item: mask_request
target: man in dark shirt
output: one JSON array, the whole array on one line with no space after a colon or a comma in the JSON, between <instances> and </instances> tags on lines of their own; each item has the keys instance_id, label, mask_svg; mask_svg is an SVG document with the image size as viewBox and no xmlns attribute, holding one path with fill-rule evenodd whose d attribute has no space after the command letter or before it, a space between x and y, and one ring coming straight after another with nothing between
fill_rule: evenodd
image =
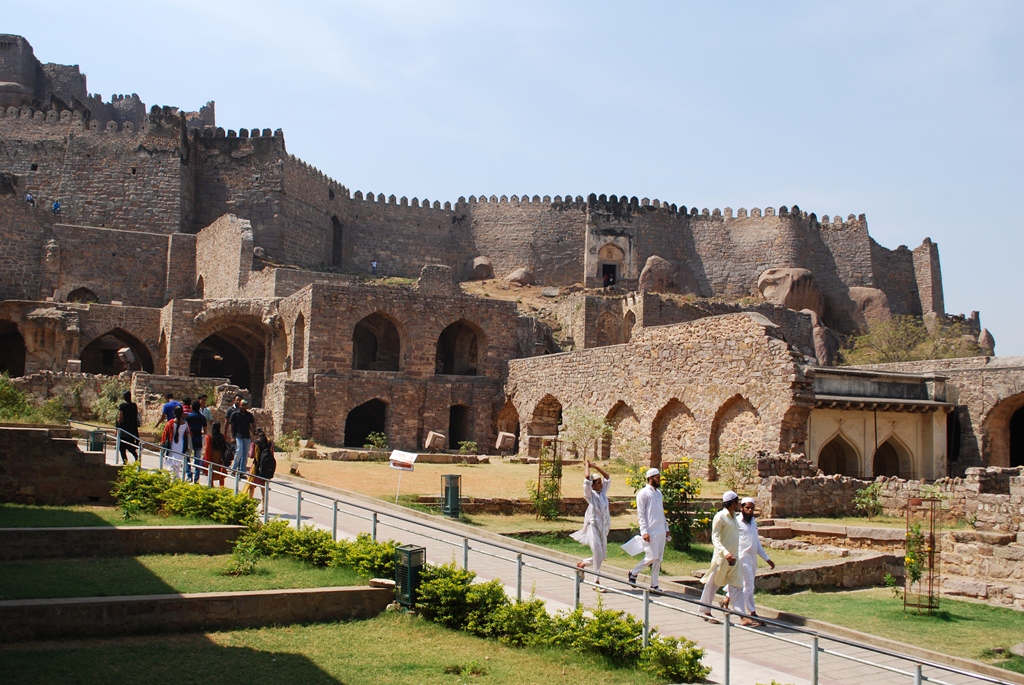
<instances>
[{"instance_id":1,"label":"man in dark shirt","mask_svg":"<svg viewBox=\"0 0 1024 685\"><path fill-rule=\"evenodd\" d=\"M252 429L255 425L255 419L248 409L248 401L243 399L240 404L238 410L231 415L230 423L235 442L235 456L232 468L247 474L247 460L251 443Z\"/></svg>"},{"instance_id":2,"label":"man in dark shirt","mask_svg":"<svg viewBox=\"0 0 1024 685\"><path fill-rule=\"evenodd\" d=\"M192 469L186 469L186 474L191 473L191 480L194 482L198 481L199 475L199 460L202 455L204 434L207 426L207 418L201 413L200 403L197 401L192 403L189 413L185 416L185 420L188 425L192 443ZM188 474L185 479L189 479Z\"/></svg>"},{"instance_id":3,"label":"man in dark shirt","mask_svg":"<svg viewBox=\"0 0 1024 685\"><path fill-rule=\"evenodd\" d=\"M123 401L119 406L115 426L120 429L120 455L123 463L127 464L127 453L131 452L134 456L135 460L139 460L138 446L139 442L139 414L137 405L131 399L131 393L126 391L123 395Z\"/></svg>"}]
</instances>

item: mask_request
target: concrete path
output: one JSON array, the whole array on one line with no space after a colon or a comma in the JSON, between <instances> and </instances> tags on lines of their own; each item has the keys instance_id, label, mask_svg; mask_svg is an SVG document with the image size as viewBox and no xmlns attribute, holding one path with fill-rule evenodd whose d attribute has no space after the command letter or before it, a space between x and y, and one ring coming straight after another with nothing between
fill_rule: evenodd
<instances>
[{"instance_id":1,"label":"concrete path","mask_svg":"<svg viewBox=\"0 0 1024 685\"><path fill-rule=\"evenodd\" d=\"M511 597L516 595L517 552L524 552L522 574L523 598L532 594L544 600L552 611L574 606L575 582L573 569L565 564L576 560L553 551L396 506L381 501L303 481L294 481L283 475L276 480L269 499L270 515L295 522L297 505L296 491L286 488L290 481L307 491L299 505L302 526L313 524L330 531L336 525L339 537L352 537L371 530L370 509L377 510L377 537L425 547L431 563L463 562L465 534L486 540L469 542L469 566L482 580L501 579ZM730 684L739 685L769 684L773 679L781 684L808 685L811 681L811 637L781 627L742 628L734 622L730 631ZM884 655L824 638L820 639L819 683L831 685L888 685L892 683L914 683L914 663L905 658ZM725 684L724 625L711 625L695 615L696 606L671 593L652 597L650 623L660 634L688 638L707 650L704 663L713 669L708 682ZM643 576L640 589L632 588L625 582L604 582L612 591L598 595L587 583L580 588L581 603L586 607L597 607L598 597L605 608L621 609L641 618L643 613ZM923 667L924 681L957 685L998 681L960 675L931 667ZM623 571L606 567L606 573L626 579ZM156 467L156 459L148 457L143 462L148 467ZM333 501L339 502L335 525ZM113 453L108 450L108 461L113 462ZM399 522L393 514L409 520Z\"/></svg>"}]
</instances>

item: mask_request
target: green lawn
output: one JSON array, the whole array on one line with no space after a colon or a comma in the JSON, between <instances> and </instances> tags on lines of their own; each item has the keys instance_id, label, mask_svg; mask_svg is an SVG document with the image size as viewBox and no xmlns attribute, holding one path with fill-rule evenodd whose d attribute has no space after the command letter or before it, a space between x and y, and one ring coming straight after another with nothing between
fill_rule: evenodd
<instances>
[{"instance_id":1,"label":"green lawn","mask_svg":"<svg viewBox=\"0 0 1024 685\"><path fill-rule=\"evenodd\" d=\"M206 519L192 519L143 513L128 521L123 520L121 512L117 507L91 506L42 506L2 503L0 507L0 528L25 527L75 527L140 525L144 526L163 525L215 525L213 521Z\"/></svg>"},{"instance_id":2,"label":"green lawn","mask_svg":"<svg viewBox=\"0 0 1024 685\"><path fill-rule=\"evenodd\" d=\"M278 684L391 685L457 685L464 682L482 685L539 685L587 683L591 685L653 685L656 681L650 674L634 669L617 669L600 660L563 651L511 648L404 615L388 613L367 621L231 631L209 634L7 645L0 647L0 662L4 663L5 682L11 685L74 683L78 685L216 683L226 685ZM450 672L466 668L465 676ZM479 675L468 675L475 665Z\"/></svg>"},{"instance_id":3,"label":"green lawn","mask_svg":"<svg viewBox=\"0 0 1024 685\"><path fill-rule=\"evenodd\" d=\"M894 598L888 588L846 592L803 592L790 595L774 595L758 593L757 604L797 614L957 656L982 659L984 650L999 647L1006 648L1024 640L1024 612L943 598L938 615L930 616L911 610L904 612L902 602Z\"/></svg>"},{"instance_id":4,"label":"green lawn","mask_svg":"<svg viewBox=\"0 0 1024 685\"><path fill-rule=\"evenodd\" d=\"M138 557L89 558L0 562L0 599L34 599L43 598L217 592L359 585L366 581L350 568L316 568L298 560L283 558L261 560L254 575L234 577L225 574L231 556L179 555L147 555Z\"/></svg>"},{"instance_id":5,"label":"green lawn","mask_svg":"<svg viewBox=\"0 0 1024 685\"><path fill-rule=\"evenodd\" d=\"M788 519L794 521L804 523L818 523L858 527L885 528L906 528L906 518L887 516L878 516L873 518L859 517L804 517ZM972 527L968 522L962 519L955 520L944 520L937 523L940 529L945 530L967 528Z\"/></svg>"},{"instance_id":6,"label":"green lawn","mask_svg":"<svg viewBox=\"0 0 1024 685\"><path fill-rule=\"evenodd\" d=\"M711 544L694 544L689 552L682 552L666 547L661 573L671 576L691 575L694 570L707 568L710 563L712 552ZM525 537L522 540L581 558L590 556L589 547L582 545L571 539L547 534ZM819 560L830 557L791 550L770 550L769 554L778 566L790 566ZM620 544L612 542L608 546L607 562L622 568L630 568L638 562L640 557L631 557L622 550ZM763 561L759 560L759 567L768 567Z\"/></svg>"}]
</instances>

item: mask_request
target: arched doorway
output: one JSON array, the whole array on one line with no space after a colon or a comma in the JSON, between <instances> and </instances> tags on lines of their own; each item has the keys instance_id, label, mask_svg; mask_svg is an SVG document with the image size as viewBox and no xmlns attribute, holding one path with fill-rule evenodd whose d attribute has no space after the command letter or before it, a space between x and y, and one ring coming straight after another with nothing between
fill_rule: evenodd
<instances>
[{"instance_id":1,"label":"arched doorway","mask_svg":"<svg viewBox=\"0 0 1024 685\"><path fill-rule=\"evenodd\" d=\"M349 447L361 448L365 446L370 433L374 432L385 433L387 407L387 403L379 399L374 399L358 406L351 410L346 417L344 446Z\"/></svg>"},{"instance_id":2,"label":"arched doorway","mask_svg":"<svg viewBox=\"0 0 1024 685\"><path fill-rule=\"evenodd\" d=\"M629 405L620 400L613 407L605 418L612 431L603 435L601 443L601 459L622 458L624 453L635 449L635 442L640 438L640 426L639 421L635 413Z\"/></svg>"},{"instance_id":3,"label":"arched doorway","mask_svg":"<svg viewBox=\"0 0 1024 685\"><path fill-rule=\"evenodd\" d=\"M397 327L394 322L380 312L376 312L359 321L353 330L353 369L375 371L399 371L401 364L401 338Z\"/></svg>"},{"instance_id":4,"label":"arched doorway","mask_svg":"<svg viewBox=\"0 0 1024 685\"><path fill-rule=\"evenodd\" d=\"M1020 467L1024 466L1024 406L1012 415L1009 426L1010 460L1010 467Z\"/></svg>"},{"instance_id":5,"label":"arched doorway","mask_svg":"<svg viewBox=\"0 0 1024 685\"><path fill-rule=\"evenodd\" d=\"M545 395L534 410L531 421L529 435L534 436L557 436L559 427L562 422L562 405L557 399L550 395Z\"/></svg>"},{"instance_id":6,"label":"arched doorway","mask_svg":"<svg viewBox=\"0 0 1024 685\"><path fill-rule=\"evenodd\" d=\"M900 468L899 457L894 446L888 441L878 447L873 458L873 477L885 476L886 477L900 477Z\"/></svg>"},{"instance_id":7,"label":"arched doorway","mask_svg":"<svg viewBox=\"0 0 1024 685\"><path fill-rule=\"evenodd\" d=\"M154 363L148 347L132 335L121 329L117 328L96 338L83 348L79 356L82 364L82 371L86 373L109 375L116 375L125 370L140 370L150 373L154 373ZM132 351L135 361L126 363L119 358L118 350L126 347Z\"/></svg>"},{"instance_id":8,"label":"arched doorway","mask_svg":"<svg viewBox=\"0 0 1024 685\"><path fill-rule=\"evenodd\" d=\"M498 413L496 420L496 432L503 432L510 433L516 436L515 442L511 450L514 454L518 452L520 429L520 421L518 412L511 400L508 400Z\"/></svg>"},{"instance_id":9,"label":"arched doorway","mask_svg":"<svg viewBox=\"0 0 1024 685\"><path fill-rule=\"evenodd\" d=\"M1001 400L991 409L982 424L983 448L983 461L986 466L1007 467L1024 465L1024 437L1021 412L1024 408L1024 393L1017 393Z\"/></svg>"},{"instance_id":10,"label":"arched doorway","mask_svg":"<svg viewBox=\"0 0 1024 685\"><path fill-rule=\"evenodd\" d=\"M459 404L450 406L449 426L448 435L449 449L458 449L461 442L472 440L472 432L471 411L469 406Z\"/></svg>"},{"instance_id":11,"label":"arched doorway","mask_svg":"<svg viewBox=\"0 0 1024 685\"><path fill-rule=\"evenodd\" d=\"M24 375L26 352L26 348L24 340L16 325L10 321L0 321L0 374L5 372L11 377L16 377Z\"/></svg>"},{"instance_id":12,"label":"arched doorway","mask_svg":"<svg viewBox=\"0 0 1024 685\"><path fill-rule=\"evenodd\" d=\"M233 384L250 390L254 407L262 407L262 394L264 387L264 370L266 362L266 347L262 337L236 324L225 328L207 337L197 345L191 357L190 372L192 376L227 378Z\"/></svg>"},{"instance_id":13,"label":"arched doorway","mask_svg":"<svg viewBox=\"0 0 1024 685\"><path fill-rule=\"evenodd\" d=\"M651 465L659 468L664 461L679 461L695 452L697 433L697 424L690 410L679 399L672 398L659 412L652 423L651 444Z\"/></svg>"},{"instance_id":14,"label":"arched doorway","mask_svg":"<svg viewBox=\"0 0 1024 685\"><path fill-rule=\"evenodd\" d=\"M66 302L77 303L81 303L86 304L99 302L99 297L91 290L85 287L81 287L71 291L66 298Z\"/></svg>"},{"instance_id":15,"label":"arched doorway","mask_svg":"<svg viewBox=\"0 0 1024 685\"><path fill-rule=\"evenodd\" d=\"M599 315L595 325L596 333L594 344L593 346L605 346L619 344L619 333L621 325L616 315L610 312L605 312Z\"/></svg>"},{"instance_id":16,"label":"arched doorway","mask_svg":"<svg viewBox=\"0 0 1024 685\"><path fill-rule=\"evenodd\" d=\"M623 332L622 341L627 344L631 339L633 330L636 324L636 316L632 311L628 311L625 315L623 323Z\"/></svg>"},{"instance_id":17,"label":"arched doorway","mask_svg":"<svg viewBox=\"0 0 1024 685\"><path fill-rule=\"evenodd\" d=\"M841 434L837 435L820 449L818 457L818 468L826 475L840 475L854 477L859 477L859 462L856 450Z\"/></svg>"},{"instance_id":18,"label":"arched doorway","mask_svg":"<svg viewBox=\"0 0 1024 685\"><path fill-rule=\"evenodd\" d=\"M477 375L480 364L481 339L482 335L479 330L465 322L460 320L446 327L439 336L436 348L435 365L435 373L446 375L466 375L473 376Z\"/></svg>"},{"instance_id":19,"label":"arched doorway","mask_svg":"<svg viewBox=\"0 0 1024 685\"><path fill-rule=\"evenodd\" d=\"M623 277L622 270L622 265L625 254L622 249L613 244L609 243L601 247L598 253L598 269L596 274L597 278L601 279L602 284L609 286L615 285L618 280Z\"/></svg>"}]
</instances>

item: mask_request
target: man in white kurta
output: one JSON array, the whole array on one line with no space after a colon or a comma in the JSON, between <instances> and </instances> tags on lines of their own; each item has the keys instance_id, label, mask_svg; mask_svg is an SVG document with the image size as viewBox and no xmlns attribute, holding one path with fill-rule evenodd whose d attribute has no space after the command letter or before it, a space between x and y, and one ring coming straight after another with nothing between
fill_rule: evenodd
<instances>
[{"instance_id":1,"label":"man in white kurta","mask_svg":"<svg viewBox=\"0 0 1024 685\"><path fill-rule=\"evenodd\" d=\"M646 471L647 485L637 493L636 502L640 532L645 544L644 548L645 556L629 573L628 577L630 584L635 584L638 574L647 566L651 566L651 590L660 591L659 582L659 573L668 532L668 528L663 505L663 498L660 489L660 472L656 467Z\"/></svg>"},{"instance_id":2,"label":"man in white kurta","mask_svg":"<svg viewBox=\"0 0 1024 685\"><path fill-rule=\"evenodd\" d=\"M757 567L757 558L762 557L773 570L775 565L760 543L757 525L754 515L755 498L747 497L741 500L740 511L735 517L739 528L739 547L738 562L742 579L742 590L731 586L728 589L731 608L756 617L754 601L755 580ZM758 625L756 621L745 618L741 620L741 625Z\"/></svg>"},{"instance_id":3,"label":"man in white kurta","mask_svg":"<svg viewBox=\"0 0 1024 685\"><path fill-rule=\"evenodd\" d=\"M578 563L577 566L580 570L592 565L594 573L600 573L603 562L607 555L607 542L610 525L610 514L607 494L610 486L610 478L609 473L587 460L584 484L584 498L588 504L582 529L571 535L574 540L590 547L592 556ZM597 470L600 475L591 475L591 468ZM596 585L600 586L600 578L596 578ZM597 591L602 591L600 587L595 587Z\"/></svg>"},{"instance_id":4,"label":"man in white kurta","mask_svg":"<svg viewBox=\"0 0 1024 685\"><path fill-rule=\"evenodd\" d=\"M737 587L737 591L743 586L737 561L739 550L739 527L735 517L739 504L738 494L728 490L722 497L722 508L713 518L711 538L713 546L713 554L710 568L703 578L704 587L700 601L707 606L698 609L707 621L718 622L711 617L710 607L720 587L727 585Z\"/></svg>"}]
</instances>

